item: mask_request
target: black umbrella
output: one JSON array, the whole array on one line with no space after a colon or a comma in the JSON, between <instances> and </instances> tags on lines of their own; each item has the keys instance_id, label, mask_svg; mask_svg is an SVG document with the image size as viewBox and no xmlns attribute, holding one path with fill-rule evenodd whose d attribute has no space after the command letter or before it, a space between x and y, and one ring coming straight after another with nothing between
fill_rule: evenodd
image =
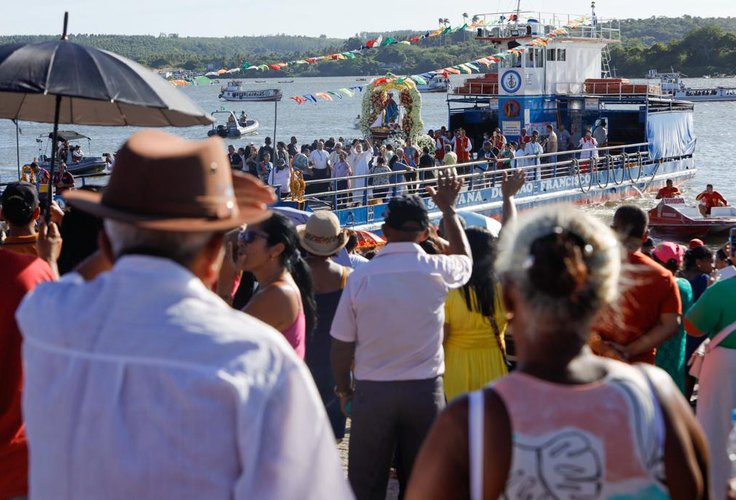
<instances>
[{"instance_id":1,"label":"black umbrella","mask_svg":"<svg viewBox=\"0 0 736 500\"><path fill-rule=\"evenodd\" d=\"M53 123L50 175L53 179L56 151L58 123L115 126L172 126L179 127L210 124L214 120L184 94L151 70L135 62L113 53L73 43L67 40L68 13L65 13L62 38L56 41L26 44L9 44L0 46L0 118L40 122Z\"/></svg>"}]
</instances>

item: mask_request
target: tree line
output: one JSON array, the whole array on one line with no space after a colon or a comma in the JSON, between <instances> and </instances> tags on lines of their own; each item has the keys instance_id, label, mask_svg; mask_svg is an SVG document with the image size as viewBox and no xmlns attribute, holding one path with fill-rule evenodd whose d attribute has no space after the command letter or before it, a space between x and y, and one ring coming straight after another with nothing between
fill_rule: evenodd
<instances>
[{"instance_id":1,"label":"tree line","mask_svg":"<svg viewBox=\"0 0 736 500\"><path fill-rule=\"evenodd\" d=\"M215 38L201 37L184 37L173 34L150 36L76 34L69 37L75 42L114 52L156 69L171 67L203 72L209 69L234 68L247 63L255 65L289 61L360 48L366 41L365 36L346 39L284 35ZM611 46L611 63L618 76L641 77L652 67L662 71L672 68L692 76L714 73L736 73L736 18L706 18L683 16L678 18L654 17L646 19L627 19L620 21L623 42ZM414 45L392 45L368 51L363 55L346 61L330 61L312 65L293 66L281 71L248 72L259 77L372 75L390 71L400 74L416 74L465 62L495 53L490 45L475 40L471 32L458 32L424 40ZM0 36L0 44L52 40L58 36ZM384 34L384 39L390 36L403 37L415 32L398 31Z\"/></svg>"}]
</instances>

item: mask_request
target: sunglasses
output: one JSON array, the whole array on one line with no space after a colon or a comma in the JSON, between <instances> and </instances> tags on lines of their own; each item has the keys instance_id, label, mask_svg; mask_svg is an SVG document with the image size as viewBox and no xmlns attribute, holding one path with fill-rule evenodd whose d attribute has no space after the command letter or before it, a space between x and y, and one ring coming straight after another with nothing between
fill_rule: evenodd
<instances>
[{"instance_id":1,"label":"sunglasses","mask_svg":"<svg viewBox=\"0 0 736 500\"><path fill-rule=\"evenodd\" d=\"M238 235L238 241L244 243L248 244L253 242L259 237L265 240L269 239L268 238L268 234L260 231L254 230L243 230Z\"/></svg>"}]
</instances>

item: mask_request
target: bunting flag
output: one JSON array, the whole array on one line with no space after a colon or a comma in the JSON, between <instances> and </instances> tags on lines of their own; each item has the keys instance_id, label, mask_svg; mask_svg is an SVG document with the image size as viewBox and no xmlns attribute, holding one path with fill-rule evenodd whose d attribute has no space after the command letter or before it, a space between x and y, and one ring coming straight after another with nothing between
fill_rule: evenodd
<instances>
[{"instance_id":1,"label":"bunting flag","mask_svg":"<svg viewBox=\"0 0 736 500\"><path fill-rule=\"evenodd\" d=\"M512 55L520 55L530 48L547 46L550 40L571 35L569 30L585 22L585 17L574 21L564 27L557 28L544 36L537 36L517 47L460 64L439 69L416 75L410 75L398 78L390 74L384 77L379 77L368 85L380 85L386 83L390 80L399 84L405 83L408 79L418 85L426 85L428 80L437 75L447 77L451 74L470 74L481 71L480 64L489 69L491 64L498 63ZM342 95L350 98L364 90L362 86L348 88L342 88L335 91L328 91L291 97L298 105L308 101L318 103L316 96L328 101L333 101L333 96L342 99ZM424 38L446 31L443 27L433 33L428 32L419 39ZM479 21L466 26L479 26L486 25L486 22ZM382 43L380 37L370 41L374 45ZM387 42L392 38L390 37L385 41ZM304 61L309 62L310 58Z\"/></svg>"}]
</instances>

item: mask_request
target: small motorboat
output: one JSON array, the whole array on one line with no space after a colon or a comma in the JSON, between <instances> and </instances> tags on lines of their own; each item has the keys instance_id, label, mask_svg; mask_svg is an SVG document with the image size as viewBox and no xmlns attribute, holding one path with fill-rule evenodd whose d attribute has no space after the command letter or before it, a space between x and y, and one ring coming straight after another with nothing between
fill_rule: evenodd
<instances>
[{"instance_id":1,"label":"small motorboat","mask_svg":"<svg viewBox=\"0 0 736 500\"><path fill-rule=\"evenodd\" d=\"M227 115L226 124L218 123L214 123L211 130L206 134L211 137L216 135L225 138L236 138L247 135L255 134L259 127L259 121L247 118L243 119L244 114L239 118L231 111L220 110L212 112L213 118L217 115Z\"/></svg>"},{"instance_id":2,"label":"small motorboat","mask_svg":"<svg viewBox=\"0 0 736 500\"><path fill-rule=\"evenodd\" d=\"M65 145L64 150L66 153L64 158L57 158L57 162L61 159L65 161L67 171L74 175L83 175L99 173L104 171L107 165L107 160L103 157L91 156L85 155L80 161L74 161L73 150L77 143L85 139L87 140L87 152L91 147L91 139L87 136L83 135L71 130L62 130L57 132L57 140L62 141ZM49 170L50 168L50 156L39 147L38 163L40 167ZM47 135L43 135L36 140L39 145L44 143L44 138L48 139L46 149L51 145L52 132Z\"/></svg>"},{"instance_id":3,"label":"small motorboat","mask_svg":"<svg viewBox=\"0 0 736 500\"><path fill-rule=\"evenodd\" d=\"M688 206L683 198L667 198L661 200L657 206L649 210L649 226L651 230L659 235L686 238L701 238L711 235L724 233L736 226L736 207L728 206L711 208L711 213L704 217L697 206Z\"/></svg>"},{"instance_id":4,"label":"small motorboat","mask_svg":"<svg viewBox=\"0 0 736 500\"><path fill-rule=\"evenodd\" d=\"M278 83L283 84L287 84L294 83L294 82L293 78L292 80L279 80Z\"/></svg>"},{"instance_id":5,"label":"small motorboat","mask_svg":"<svg viewBox=\"0 0 736 500\"><path fill-rule=\"evenodd\" d=\"M447 92L449 85L449 79L445 77L439 75L428 79L426 84L417 84L417 91L424 93L434 93Z\"/></svg>"}]
</instances>

